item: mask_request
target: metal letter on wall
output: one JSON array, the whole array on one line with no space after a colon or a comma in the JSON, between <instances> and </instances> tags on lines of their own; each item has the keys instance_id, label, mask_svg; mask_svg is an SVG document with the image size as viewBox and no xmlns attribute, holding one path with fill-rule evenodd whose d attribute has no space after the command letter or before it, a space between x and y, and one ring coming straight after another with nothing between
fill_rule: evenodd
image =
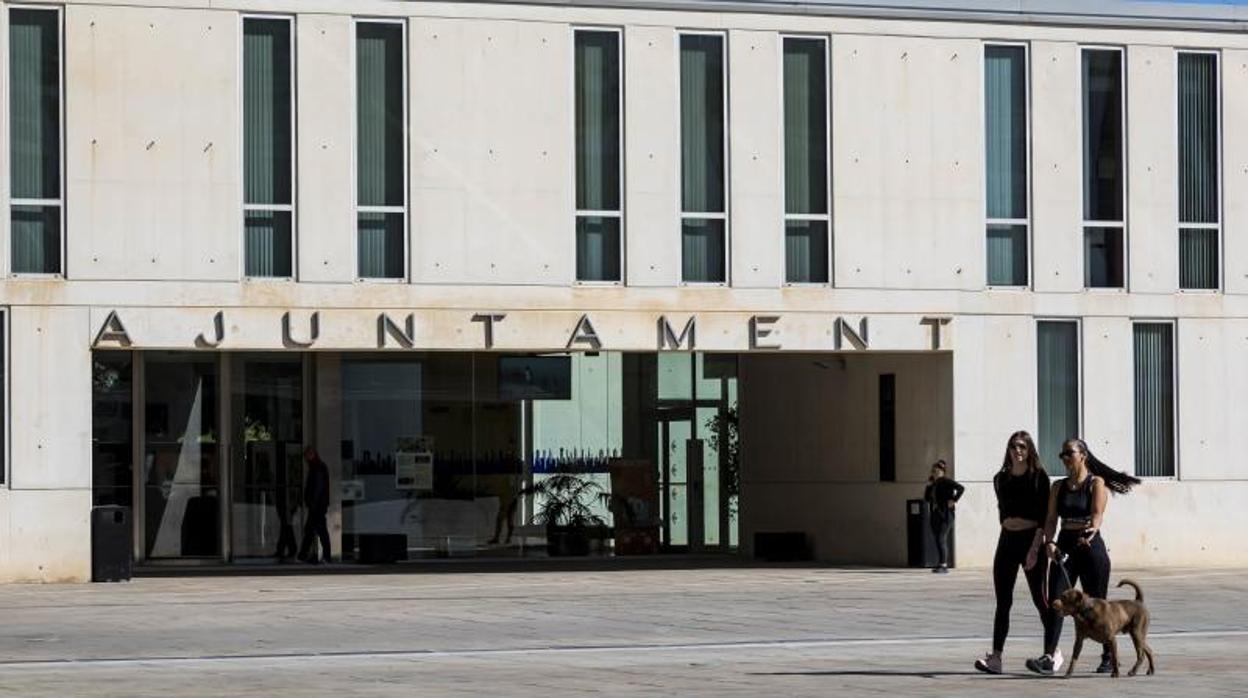
<instances>
[{"instance_id":1,"label":"metal letter on wall","mask_svg":"<svg viewBox=\"0 0 1248 698\"><path fill-rule=\"evenodd\" d=\"M775 315L755 316L750 318L750 349L779 349L782 345L778 342L770 342L764 343L765 339L777 332L771 326L779 322L781 316Z\"/></svg>"},{"instance_id":2,"label":"metal letter on wall","mask_svg":"<svg viewBox=\"0 0 1248 698\"><path fill-rule=\"evenodd\" d=\"M842 349L843 340L848 340L855 349L862 350L869 348L868 318L864 317L859 320L859 328L856 332L844 318L836 318L835 345L836 350Z\"/></svg>"},{"instance_id":3,"label":"metal letter on wall","mask_svg":"<svg viewBox=\"0 0 1248 698\"><path fill-rule=\"evenodd\" d=\"M379 348L385 348L387 335L391 336L403 348L411 349L414 345L415 329L415 319L414 314L407 314L402 329L387 313L381 313L378 318L378 344Z\"/></svg>"},{"instance_id":4,"label":"metal letter on wall","mask_svg":"<svg viewBox=\"0 0 1248 698\"><path fill-rule=\"evenodd\" d=\"M682 348L693 351L696 347L696 316L690 316L681 333L677 335L665 316L660 316L658 320L658 347L660 351L669 349L680 350L687 340L688 344Z\"/></svg>"},{"instance_id":5,"label":"metal letter on wall","mask_svg":"<svg viewBox=\"0 0 1248 698\"><path fill-rule=\"evenodd\" d=\"M948 317L923 317L920 321L920 325L926 325L930 327L931 348L933 351L942 349L942 337L941 328L951 323L952 318Z\"/></svg>"},{"instance_id":6,"label":"metal letter on wall","mask_svg":"<svg viewBox=\"0 0 1248 698\"><path fill-rule=\"evenodd\" d=\"M290 312L285 312L282 318L283 345L288 348L307 348L312 346L316 342L319 337L319 312L313 312L310 318L309 339L306 341L300 341L293 338L291 331L291 316Z\"/></svg>"},{"instance_id":7,"label":"metal letter on wall","mask_svg":"<svg viewBox=\"0 0 1248 698\"><path fill-rule=\"evenodd\" d=\"M589 348L595 351L601 349L602 345L597 333L590 320L588 314L584 314L578 321L565 348L571 349L574 344L580 343L588 345Z\"/></svg>"},{"instance_id":8,"label":"metal letter on wall","mask_svg":"<svg viewBox=\"0 0 1248 698\"><path fill-rule=\"evenodd\" d=\"M494 322L500 322L506 318L506 314L500 313L479 313L473 315L471 319L474 322L482 322L484 330L484 349L491 349L494 344Z\"/></svg>"},{"instance_id":9,"label":"metal letter on wall","mask_svg":"<svg viewBox=\"0 0 1248 698\"><path fill-rule=\"evenodd\" d=\"M93 347L105 342L113 342L122 347L130 347L132 343L131 339L125 327L116 311L110 311L101 328L97 334L93 343Z\"/></svg>"},{"instance_id":10,"label":"metal letter on wall","mask_svg":"<svg viewBox=\"0 0 1248 698\"><path fill-rule=\"evenodd\" d=\"M194 340L195 346L199 348L217 348L221 343L225 336L224 316L223 311L218 311L213 318L213 339L209 340L204 333L200 333Z\"/></svg>"}]
</instances>

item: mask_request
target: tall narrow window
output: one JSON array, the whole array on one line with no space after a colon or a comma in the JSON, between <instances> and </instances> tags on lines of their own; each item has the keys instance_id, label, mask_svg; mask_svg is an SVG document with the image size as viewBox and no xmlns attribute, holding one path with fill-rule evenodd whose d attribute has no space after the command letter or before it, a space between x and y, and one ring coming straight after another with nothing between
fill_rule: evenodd
<instances>
[{"instance_id":1,"label":"tall narrow window","mask_svg":"<svg viewBox=\"0 0 1248 698\"><path fill-rule=\"evenodd\" d=\"M1124 123L1123 100L1123 52L1118 49L1084 49L1082 55L1082 75L1084 238L1084 283L1087 288L1121 288L1125 286L1125 201L1123 143Z\"/></svg>"},{"instance_id":2,"label":"tall narrow window","mask_svg":"<svg viewBox=\"0 0 1248 698\"><path fill-rule=\"evenodd\" d=\"M1037 390L1039 414L1036 444L1043 463L1051 468L1060 463L1058 455L1063 440L1080 435L1079 356L1079 324L1074 321L1038 321L1037 326Z\"/></svg>"},{"instance_id":3,"label":"tall narrow window","mask_svg":"<svg viewBox=\"0 0 1248 698\"><path fill-rule=\"evenodd\" d=\"M879 456L879 479L883 482L892 482L896 480L896 374L881 374L878 378L879 438L878 448Z\"/></svg>"},{"instance_id":4,"label":"tall narrow window","mask_svg":"<svg viewBox=\"0 0 1248 698\"><path fill-rule=\"evenodd\" d=\"M243 20L244 56L243 79L245 224L245 275L249 277L291 277L293 266L294 209L293 204L293 116L292 23L289 19L248 17Z\"/></svg>"},{"instance_id":5,"label":"tall narrow window","mask_svg":"<svg viewBox=\"0 0 1248 698\"><path fill-rule=\"evenodd\" d=\"M1026 286L1028 282L1028 137L1027 50L1022 45L987 45L985 49L985 113L987 249L987 281L989 286Z\"/></svg>"},{"instance_id":6,"label":"tall narrow window","mask_svg":"<svg viewBox=\"0 0 1248 698\"><path fill-rule=\"evenodd\" d=\"M788 37L784 41L784 81L785 213L786 279L787 283L827 283L829 279L829 219L827 166L828 162L826 64L827 45L825 39Z\"/></svg>"},{"instance_id":7,"label":"tall narrow window","mask_svg":"<svg viewBox=\"0 0 1248 698\"><path fill-rule=\"evenodd\" d=\"M11 272L17 274L61 274L63 210L62 185L60 23L60 11L14 8L9 14L10 198Z\"/></svg>"},{"instance_id":8,"label":"tall narrow window","mask_svg":"<svg viewBox=\"0 0 1248 698\"><path fill-rule=\"evenodd\" d=\"M1175 446L1173 324L1164 322L1141 322L1134 325L1134 378L1135 474L1141 476L1175 476Z\"/></svg>"},{"instance_id":9,"label":"tall narrow window","mask_svg":"<svg viewBox=\"0 0 1248 698\"><path fill-rule=\"evenodd\" d=\"M727 219L725 173L725 110L724 39L722 35L684 34L680 36L680 107L682 183L682 280L687 283L724 283L726 278Z\"/></svg>"},{"instance_id":10,"label":"tall narrow window","mask_svg":"<svg viewBox=\"0 0 1248 698\"><path fill-rule=\"evenodd\" d=\"M617 282L621 280L621 180L620 35L618 31L582 30L575 33L576 227L576 279L583 282Z\"/></svg>"},{"instance_id":11,"label":"tall narrow window","mask_svg":"<svg viewBox=\"0 0 1248 698\"><path fill-rule=\"evenodd\" d=\"M398 279L404 277L407 202L406 181L406 81L404 24L396 22L358 22L356 26L357 78L357 273L361 279Z\"/></svg>"},{"instance_id":12,"label":"tall narrow window","mask_svg":"<svg viewBox=\"0 0 1248 698\"><path fill-rule=\"evenodd\" d=\"M1178 56L1178 113L1179 197L1180 207L1179 246L1180 289L1215 289L1219 287L1220 176L1218 58L1214 53L1180 52Z\"/></svg>"}]
</instances>

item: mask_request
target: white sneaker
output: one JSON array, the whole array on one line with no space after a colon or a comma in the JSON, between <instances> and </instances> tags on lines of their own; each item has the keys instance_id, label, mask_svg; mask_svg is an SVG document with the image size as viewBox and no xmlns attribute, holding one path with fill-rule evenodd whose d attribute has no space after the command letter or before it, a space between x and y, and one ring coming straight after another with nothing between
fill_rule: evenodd
<instances>
[{"instance_id":1,"label":"white sneaker","mask_svg":"<svg viewBox=\"0 0 1248 698\"><path fill-rule=\"evenodd\" d=\"M992 674L1002 674L1002 657L1000 653L987 653L984 658L975 660L974 667L981 672Z\"/></svg>"},{"instance_id":2,"label":"white sneaker","mask_svg":"<svg viewBox=\"0 0 1248 698\"><path fill-rule=\"evenodd\" d=\"M1063 664L1064 659L1060 649L1056 649L1052 657L1052 672L1056 674Z\"/></svg>"}]
</instances>

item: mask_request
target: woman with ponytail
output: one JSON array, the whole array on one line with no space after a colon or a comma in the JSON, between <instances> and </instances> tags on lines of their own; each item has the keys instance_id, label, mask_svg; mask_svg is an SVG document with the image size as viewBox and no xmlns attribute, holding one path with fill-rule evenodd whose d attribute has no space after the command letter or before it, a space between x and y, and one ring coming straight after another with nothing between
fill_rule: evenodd
<instances>
[{"instance_id":1,"label":"woman with ponytail","mask_svg":"<svg viewBox=\"0 0 1248 698\"><path fill-rule=\"evenodd\" d=\"M1049 578L1049 599L1057 598L1068 586L1078 582L1086 593L1095 598L1104 599L1107 594L1111 565L1100 531L1110 493L1127 494L1133 486L1140 484L1140 480L1110 467L1095 457L1082 439L1072 438L1064 442L1060 455L1067 472L1067 477L1056 482L1051 489L1047 518L1044 532L1046 553L1053 562ZM1027 662L1028 668L1038 673L1051 674L1055 669L1053 659L1060 637L1062 619L1053 611L1054 616L1046 626L1045 656ZM1107 650L1096 672L1103 673L1113 670ZM1059 518L1061 522L1061 532L1056 537Z\"/></svg>"}]
</instances>

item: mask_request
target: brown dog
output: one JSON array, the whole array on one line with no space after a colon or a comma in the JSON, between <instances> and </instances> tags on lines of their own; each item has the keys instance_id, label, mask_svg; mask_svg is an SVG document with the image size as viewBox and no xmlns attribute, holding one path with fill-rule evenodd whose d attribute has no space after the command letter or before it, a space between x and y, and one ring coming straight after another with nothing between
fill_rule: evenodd
<instances>
[{"instance_id":1,"label":"brown dog","mask_svg":"<svg viewBox=\"0 0 1248 698\"><path fill-rule=\"evenodd\" d=\"M1149 613L1143 602L1142 591L1134 581L1122 579L1117 586L1129 585L1135 589L1136 595L1135 600L1121 600L1109 601L1090 597L1082 591L1072 588L1065 591L1052 603L1052 607L1064 616L1074 616L1076 626L1076 640L1065 676L1070 675L1079 656L1085 638L1090 638L1108 647L1111 653L1112 677L1119 677L1119 663L1116 636L1122 633L1130 633L1136 653L1136 661L1128 675L1134 676L1147 656L1148 666L1147 675L1154 675L1154 655L1146 640L1146 636L1150 618Z\"/></svg>"}]
</instances>

